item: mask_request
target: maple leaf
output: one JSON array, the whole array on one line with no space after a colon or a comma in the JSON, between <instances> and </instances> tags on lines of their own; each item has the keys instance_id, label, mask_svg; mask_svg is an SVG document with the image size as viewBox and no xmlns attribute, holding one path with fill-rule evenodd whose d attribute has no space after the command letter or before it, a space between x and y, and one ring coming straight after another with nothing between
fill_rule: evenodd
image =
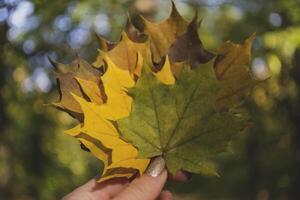
<instances>
[{"instance_id":1,"label":"maple leaf","mask_svg":"<svg viewBox=\"0 0 300 200\"><path fill-rule=\"evenodd\" d=\"M70 93L72 93L85 98L98 104L104 103L99 89L98 91L95 87L100 87L100 77L102 73L101 71L93 67L88 63L79 57L70 64L64 64L53 61L49 59L55 68L55 72L57 79L60 97L58 102L51 103L56 107L68 113L80 121L82 121L82 112L80 106ZM84 88L81 88L78 83L78 81L81 81ZM90 87L94 87L93 91L89 91L93 88ZM79 78L76 81L75 77ZM86 78L89 81L85 81Z\"/></svg>"},{"instance_id":2,"label":"maple leaf","mask_svg":"<svg viewBox=\"0 0 300 200\"><path fill-rule=\"evenodd\" d=\"M170 15L167 19L163 21L158 23L154 22L152 22L141 16L142 19L144 24L145 34L149 35L149 36L151 40L151 47L153 59L155 63L159 63L163 57L165 57L167 53L167 51L177 38L179 36L180 36L185 33L189 23L179 14L175 5L173 1L172 4L172 10Z\"/></svg>"},{"instance_id":3,"label":"maple leaf","mask_svg":"<svg viewBox=\"0 0 300 200\"><path fill-rule=\"evenodd\" d=\"M199 64L203 64L206 63L211 60L214 56L213 54L204 49L203 45L198 35L198 29L200 25L201 22L198 22L198 21L197 13L194 18L189 24L184 34L178 37L177 38L168 50L168 54L172 63L187 61L191 66L193 68L197 67Z\"/></svg>"},{"instance_id":4,"label":"maple leaf","mask_svg":"<svg viewBox=\"0 0 300 200\"><path fill-rule=\"evenodd\" d=\"M142 43L146 42L148 38L146 37L148 36L143 33L142 33L133 25L131 21L130 16L127 17L127 21L123 35L126 33L125 38L127 37L133 42L138 43ZM107 52L111 50L117 46L118 44L118 42L112 42L98 35L96 35L100 49L105 52ZM96 67L97 65L98 67L100 62L102 65L102 58L100 54L94 63L95 63ZM124 38L122 36L121 38L121 43ZM125 42L126 44L126 41Z\"/></svg>"},{"instance_id":5,"label":"maple leaf","mask_svg":"<svg viewBox=\"0 0 300 200\"><path fill-rule=\"evenodd\" d=\"M66 133L76 138L94 155L99 159L103 161L104 167L100 181L101 182L113 177L125 177L129 178L136 174L137 170L141 174L143 173L149 162L149 159L138 159L137 156L138 152L132 145L126 142L119 138L119 134L113 124L107 119L103 118L102 111L101 107L106 105L98 105L91 102L88 102L82 98L75 95L73 95L76 100L80 105L83 111L84 117L84 121L82 125L79 125L74 128L70 130L66 131Z\"/></svg>"},{"instance_id":6,"label":"maple leaf","mask_svg":"<svg viewBox=\"0 0 300 200\"><path fill-rule=\"evenodd\" d=\"M117 66L123 69L129 70L133 75L135 72L135 67L140 68L137 66L138 58L138 53L140 53L146 62L150 63L151 61L150 44L148 39L147 41L147 37L141 34L143 36L138 36L137 30L133 31L132 25L128 22L131 25L127 25L126 31L123 31L122 36L120 42L116 43L109 42L101 37L98 37L101 50L100 50L95 62L92 64L95 66L100 66L104 65L103 61L105 57L109 57L115 64Z\"/></svg>"},{"instance_id":7,"label":"maple leaf","mask_svg":"<svg viewBox=\"0 0 300 200\"><path fill-rule=\"evenodd\" d=\"M112 61L109 56L105 56L105 61L107 64L107 68L105 74L101 78L105 92L107 97L106 106L102 106L103 110L102 115L111 120L112 120L128 116L131 110L132 98L126 94L127 88L133 87L135 83L134 81L134 77L130 74L129 70L125 70L118 67ZM142 59L140 55L137 60Z\"/></svg>"},{"instance_id":8,"label":"maple leaf","mask_svg":"<svg viewBox=\"0 0 300 200\"><path fill-rule=\"evenodd\" d=\"M229 41L223 44L217 51L217 57L215 61L214 67L217 79L220 81L221 88L220 89L217 100L217 107L222 110L225 110L237 105L238 105L245 99L252 89L258 82L253 77L249 66L251 57L251 49L253 41L255 38L255 34L253 34L241 45L233 43Z\"/></svg>"},{"instance_id":9,"label":"maple leaf","mask_svg":"<svg viewBox=\"0 0 300 200\"><path fill-rule=\"evenodd\" d=\"M220 151L225 151L228 142L234 134L238 133L243 123L242 119L230 113L220 113L215 110L215 102L219 86L212 67L211 61L209 64L198 66L195 70L191 70L189 66L184 66L180 75L175 84L169 85L164 84L148 71L145 71L137 82L134 88L130 89L129 93L134 99L132 107L132 111L129 117L117 121L121 136L125 140L131 143L139 149L139 156L142 158L149 158L157 156L161 156L165 159L168 170L173 174L180 170L185 170L190 172L214 175L218 174L212 161Z\"/></svg>"},{"instance_id":10,"label":"maple leaf","mask_svg":"<svg viewBox=\"0 0 300 200\"><path fill-rule=\"evenodd\" d=\"M180 16L174 3L172 1L172 11L170 17L162 22L157 23L151 22L146 19L142 17L145 27L145 31L150 37L151 46L153 61L154 68L159 70L162 65L165 61L165 57L168 55L170 59L172 72L176 77L179 76L181 70L184 62L188 63L194 68L200 64L206 63L212 59L214 55L205 49L198 35L198 30L201 23L198 19L198 14L196 13L192 21L188 22Z\"/></svg>"}]
</instances>

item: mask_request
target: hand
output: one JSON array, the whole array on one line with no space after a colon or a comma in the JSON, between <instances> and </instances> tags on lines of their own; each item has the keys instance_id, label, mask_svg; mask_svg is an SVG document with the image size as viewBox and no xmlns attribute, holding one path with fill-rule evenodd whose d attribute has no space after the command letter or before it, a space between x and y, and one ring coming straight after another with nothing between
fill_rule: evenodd
<instances>
[{"instance_id":1,"label":"hand","mask_svg":"<svg viewBox=\"0 0 300 200\"><path fill-rule=\"evenodd\" d=\"M160 175L156 177L152 177L146 174L134 180L130 183L125 179L114 179L101 183L97 183L95 178L89 181L89 182L78 188L68 195L62 199L65 200L112 200L153 200L157 198L161 200L172 200L172 195L170 192L166 191L161 192L163 188L167 178L167 173L165 169Z\"/></svg>"},{"instance_id":2,"label":"hand","mask_svg":"<svg viewBox=\"0 0 300 200\"><path fill-rule=\"evenodd\" d=\"M157 158L152 161L145 174L137 178L130 182L126 179L114 179L106 181L101 183L97 183L95 178L89 181L89 182L78 188L71 193L64 197L63 200L128 200L152 200L156 199L161 200L172 200L173 198L171 192L167 191L162 191L167 179L167 172L164 168L165 164L162 158ZM187 180L187 176L183 173L179 172L173 180L182 181Z\"/></svg>"}]
</instances>

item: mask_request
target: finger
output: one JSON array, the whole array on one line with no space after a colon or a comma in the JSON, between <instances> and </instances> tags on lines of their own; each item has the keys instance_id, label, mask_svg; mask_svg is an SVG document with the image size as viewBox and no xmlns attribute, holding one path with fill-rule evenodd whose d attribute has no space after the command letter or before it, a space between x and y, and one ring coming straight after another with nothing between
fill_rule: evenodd
<instances>
[{"instance_id":1,"label":"finger","mask_svg":"<svg viewBox=\"0 0 300 200\"><path fill-rule=\"evenodd\" d=\"M170 175L168 176L168 180L175 182L183 183L184 182L188 181L191 177L192 176L191 173L182 171L178 171L175 176Z\"/></svg>"},{"instance_id":2,"label":"finger","mask_svg":"<svg viewBox=\"0 0 300 200\"><path fill-rule=\"evenodd\" d=\"M140 199L147 200L153 200L157 198L161 192L164 186L167 179L167 172L164 168L165 164L163 158L159 158L152 161L147 170L146 174L142 175L141 177L137 178L129 184L127 188L126 188L119 194L113 199L115 200L142 200Z\"/></svg>"},{"instance_id":3,"label":"finger","mask_svg":"<svg viewBox=\"0 0 300 200\"><path fill-rule=\"evenodd\" d=\"M113 179L100 183L96 182L96 177L85 184L79 187L69 194L67 196L63 197L63 200L90 200L94 199L109 200L118 193L128 184L128 180L126 179L119 178Z\"/></svg>"},{"instance_id":4,"label":"finger","mask_svg":"<svg viewBox=\"0 0 300 200\"><path fill-rule=\"evenodd\" d=\"M158 200L173 200L173 196L171 192L166 190L167 191L164 191L161 193L157 199Z\"/></svg>"},{"instance_id":5,"label":"finger","mask_svg":"<svg viewBox=\"0 0 300 200\"><path fill-rule=\"evenodd\" d=\"M160 193L162 189L163 188L167 178L167 172L164 170L160 175L156 177L152 177L146 174L136 179L126 188L118 195L113 199L116 200L142 200L140 199L147 200L152 200L156 198Z\"/></svg>"}]
</instances>

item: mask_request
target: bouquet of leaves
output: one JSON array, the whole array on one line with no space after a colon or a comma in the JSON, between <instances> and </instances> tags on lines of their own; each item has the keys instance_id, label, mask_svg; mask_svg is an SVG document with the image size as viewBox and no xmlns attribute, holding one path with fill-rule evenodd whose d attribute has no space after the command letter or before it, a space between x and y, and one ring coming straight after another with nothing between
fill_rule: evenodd
<instances>
[{"instance_id":1,"label":"bouquet of leaves","mask_svg":"<svg viewBox=\"0 0 300 200\"><path fill-rule=\"evenodd\" d=\"M229 141L237 134L247 126L247 116L241 107L243 101L257 82L253 79L249 67L252 42L255 36L250 36L242 45L226 42L212 54L205 49L198 35L198 30L200 23L197 14L190 23L180 16L173 2L172 11L168 19L158 23L150 21L141 16L144 27L143 31L136 29L129 20L118 43L111 42L99 37L100 50L96 61L92 65L80 58L67 65L52 61L57 76L60 100L52 105L78 119L78 125L65 132L80 141L82 148L89 151L104 163L104 167L100 181L118 177L130 178L145 171L151 159L159 156L164 159L168 171L173 174L180 170L201 174L218 176L217 169L214 160L219 153L227 151Z\"/></svg>"}]
</instances>

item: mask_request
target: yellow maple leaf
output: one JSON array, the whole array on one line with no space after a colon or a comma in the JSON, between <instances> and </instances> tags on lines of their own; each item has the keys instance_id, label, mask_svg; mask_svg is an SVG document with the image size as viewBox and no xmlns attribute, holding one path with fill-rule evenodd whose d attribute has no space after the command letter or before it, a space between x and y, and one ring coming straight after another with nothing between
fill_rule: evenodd
<instances>
[{"instance_id":1,"label":"yellow maple leaf","mask_svg":"<svg viewBox=\"0 0 300 200\"><path fill-rule=\"evenodd\" d=\"M85 94L89 99L90 101L100 105L101 104L103 104L103 95L101 94L100 83L98 82L93 81L84 79L77 77L74 78L78 81L78 82L81 87L81 88Z\"/></svg>"},{"instance_id":2,"label":"yellow maple leaf","mask_svg":"<svg viewBox=\"0 0 300 200\"><path fill-rule=\"evenodd\" d=\"M172 72L170 61L168 55L165 60L164 66L163 66L161 70L153 74L157 77L158 81L159 80L163 83L167 85L170 85L175 83L175 78Z\"/></svg>"},{"instance_id":3,"label":"yellow maple leaf","mask_svg":"<svg viewBox=\"0 0 300 200\"><path fill-rule=\"evenodd\" d=\"M135 83L133 76L130 74L129 70L118 68L108 55L104 58L107 65L106 71L101 78L107 99L105 106L102 106L102 115L107 118L112 120L117 119L128 116L131 110L132 98L126 94L127 89L133 87ZM140 55L137 59L143 59Z\"/></svg>"},{"instance_id":4,"label":"yellow maple leaf","mask_svg":"<svg viewBox=\"0 0 300 200\"><path fill-rule=\"evenodd\" d=\"M113 178L122 177L129 178L133 177L136 173L142 174L145 170L149 163L149 159L128 159L113 163L109 166L104 166L104 168L102 172L101 178L96 181L101 182ZM84 139L80 139L80 140L90 151L94 156L101 160L103 159L102 156L102 151L97 145L97 141L89 141ZM122 166L124 167L119 167Z\"/></svg>"},{"instance_id":5,"label":"yellow maple leaf","mask_svg":"<svg viewBox=\"0 0 300 200\"><path fill-rule=\"evenodd\" d=\"M108 176L108 171L114 168L121 168L136 169L141 174L143 173L149 162L149 159L138 159L137 157L138 153L137 149L130 144L126 142L119 138L119 134L113 124L102 116L102 111L101 106L87 101L80 97L73 95L80 105L82 109L84 116L84 120L83 124L76 127L66 132L67 133L77 138L98 158L103 161L104 165L104 169L102 174L102 178ZM121 174L116 174L110 173L109 176L124 176ZM134 175L131 173L126 173L126 177Z\"/></svg>"},{"instance_id":6,"label":"yellow maple leaf","mask_svg":"<svg viewBox=\"0 0 300 200\"><path fill-rule=\"evenodd\" d=\"M135 42L131 40L126 32L122 33L121 41L114 46L115 47L108 48L107 45L102 45L104 49L100 50L95 62L94 61L93 65L98 66L104 65L103 61L107 57L109 57L115 65L125 70L129 70L133 74L135 70L135 66L137 66L138 60L138 55L139 51L140 53L146 62L150 63L151 61L150 46L149 40L145 40L144 42ZM101 42L104 43L108 43L106 42Z\"/></svg>"}]
</instances>

